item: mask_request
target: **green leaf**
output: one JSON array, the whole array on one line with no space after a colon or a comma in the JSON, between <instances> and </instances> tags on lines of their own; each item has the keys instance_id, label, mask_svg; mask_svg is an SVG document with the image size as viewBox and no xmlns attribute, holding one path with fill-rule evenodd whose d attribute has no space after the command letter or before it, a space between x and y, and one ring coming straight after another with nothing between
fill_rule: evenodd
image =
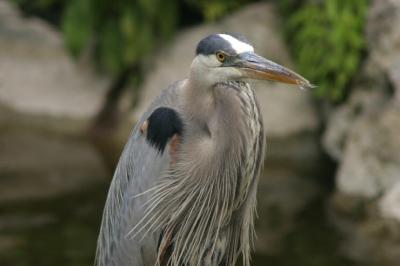
<instances>
[{"instance_id":1,"label":"green leaf","mask_svg":"<svg viewBox=\"0 0 400 266\"><path fill-rule=\"evenodd\" d=\"M93 22L91 14L91 6L89 0L73 0L68 6L66 10L63 18L62 29L64 33L67 47L69 48L74 55L79 55L82 49L86 46L88 42L91 37L93 26Z\"/></svg>"},{"instance_id":2,"label":"green leaf","mask_svg":"<svg viewBox=\"0 0 400 266\"><path fill-rule=\"evenodd\" d=\"M289 19L285 19L285 32L295 60L302 74L312 82L319 85L315 93L317 97L324 97L336 101L342 99L346 88L359 67L363 54L365 43L363 31L363 26L365 23L365 13L367 9L368 0L353 1L337 0L328 0L322 1L306 0L299 2L292 0L283 0L281 11L287 12L283 15Z\"/></svg>"}]
</instances>

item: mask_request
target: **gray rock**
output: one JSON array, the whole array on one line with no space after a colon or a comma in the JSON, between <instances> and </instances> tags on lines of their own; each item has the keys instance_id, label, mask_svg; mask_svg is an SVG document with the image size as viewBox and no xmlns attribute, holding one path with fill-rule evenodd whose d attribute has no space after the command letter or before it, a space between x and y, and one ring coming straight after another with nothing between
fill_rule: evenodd
<instances>
[{"instance_id":1,"label":"gray rock","mask_svg":"<svg viewBox=\"0 0 400 266\"><path fill-rule=\"evenodd\" d=\"M105 78L99 78L92 73L89 67L76 64L65 49L61 35L46 23L38 19L27 19L22 17L8 1L0 1L0 201L18 200L54 196L73 191L80 190L104 179L107 173L95 148L84 137L90 121L97 113L101 106L109 81Z\"/></svg>"},{"instance_id":2,"label":"gray rock","mask_svg":"<svg viewBox=\"0 0 400 266\"><path fill-rule=\"evenodd\" d=\"M104 99L105 93L109 83L106 78L95 75L88 66L78 65L70 56L65 49L61 35L46 23L38 19L24 18L6 1L0 1L0 103L10 109L31 115L45 115L62 125L60 118L83 120L91 119L99 110Z\"/></svg>"},{"instance_id":3,"label":"gray rock","mask_svg":"<svg viewBox=\"0 0 400 266\"><path fill-rule=\"evenodd\" d=\"M395 91L394 99L400 104L400 57L398 57L396 61L394 61L390 69L389 70L389 77Z\"/></svg>"},{"instance_id":4,"label":"gray rock","mask_svg":"<svg viewBox=\"0 0 400 266\"><path fill-rule=\"evenodd\" d=\"M365 113L378 112L387 101L387 96L380 90L366 89L359 87L353 89L353 93L349 97L348 101L332 111L328 116L326 128L322 137L323 146L326 152L339 163L343 158L343 150L346 144L348 133L355 121L361 114Z\"/></svg>"},{"instance_id":5,"label":"gray rock","mask_svg":"<svg viewBox=\"0 0 400 266\"><path fill-rule=\"evenodd\" d=\"M48 132L36 131L26 131L15 129L0 133L0 202L16 201L52 197L63 195L73 192L85 190L89 187L102 182L111 174L107 170L98 154L91 144L83 139L79 139L67 138L61 135L48 134Z\"/></svg>"},{"instance_id":6,"label":"gray rock","mask_svg":"<svg viewBox=\"0 0 400 266\"><path fill-rule=\"evenodd\" d=\"M399 179L393 186L388 189L384 196L380 199L379 206L381 213L383 217L390 218L400 222L400 176Z\"/></svg>"},{"instance_id":7,"label":"gray rock","mask_svg":"<svg viewBox=\"0 0 400 266\"><path fill-rule=\"evenodd\" d=\"M366 32L367 41L370 57L368 61L370 75L374 76L377 79L383 79L384 77L383 73L389 73L389 77L397 92L397 99L400 99L399 95L400 85L399 79L400 73L400 30L398 26L400 23L400 0L374 0L368 13Z\"/></svg>"},{"instance_id":8,"label":"gray rock","mask_svg":"<svg viewBox=\"0 0 400 266\"><path fill-rule=\"evenodd\" d=\"M46 121L45 117L27 117L22 114L0 108L0 202L33 199L57 196L72 192L84 190L93 185L103 182L111 174L106 169L102 160L97 151L87 139L83 137L73 136L45 129L43 125L37 126L34 119L42 119Z\"/></svg>"},{"instance_id":9,"label":"gray rock","mask_svg":"<svg viewBox=\"0 0 400 266\"><path fill-rule=\"evenodd\" d=\"M400 32L397 26L400 22L400 0L377 0L373 1L368 13L366 32L369 56L361 72L359 87L354 89L349 100L331 114L323 140L324 146L328 153L339 162L339 169L337 175L337 184L338 192L367 197L375 197L382 194L400 178L400 156L398 151L400 147L400 120L395 117L400 115L399 109L400 89ZM395 95L389 100L388 86L395 88Z\"/></svg>"},{"instance_id":10,"label":"gray rock","mask_svg":"<svg viewBox=\"0 0 400 266\"><path fill-rule=\"evenodd\" d=\"M398 54L400 42L400 30L397 26L400 22L400 0L374 0L369 8L366 29L366 34L368 49L373 60L378 66L385 70L390 68L394 55Z\"/></svg>"},{"instance_id":11,"label":"gray rock","mask_svg":"<svg viewBox=\"0 0 400 266\"><path fill-rule=\"evenodd\" d=\"M400 202L400 114L400 33L398 25L400 21L400 0L373 0L369 10L366 31L369 55L357 81L358 85L353 91L348 101L331 113L323 139L324 147L331 156L339 162L336 178L337 188L333 198L333 208L337 213L331 219L343 233L344 238L342 243L343 251L351 258L363 265L398 265L400 257L400 232L399 228L400 216L399 206ZM393 96L390 92L392 87L395 91Z\"/></svg>"},{"instance_id":12,"label":"gray rock","mask_svg":"<svg viewBox=\"0 0 400 266\"><path fill-rule=\"evenodd\" d=\"M400 107L394 104L390 104L382 112L364 114L354 122L349 132L343 154L342 163L340 164L337 176L337 185L340 192L369 197L375 197L384 192L400 180L400 112Z\"/></svg>"},{"instance_id":13,"label":"gray rock","mask_svg":"<svg viewBox=\"0 0 400 266\"><path fill-rule=\"evenodd\" d=\"M382 203L386 196L380 199L373 200L353 195L336 193L331 203L329 219L342 234L340 246L343 253L358 265L370 265L397 266L400 258L400 224L393 214L398 213L391 208L398 210L398 184L394 184L388 191L394 192L386 202ZM390 206L391 211L386 210L382 210L383 205Z\"/></svg>"}]
</instances>

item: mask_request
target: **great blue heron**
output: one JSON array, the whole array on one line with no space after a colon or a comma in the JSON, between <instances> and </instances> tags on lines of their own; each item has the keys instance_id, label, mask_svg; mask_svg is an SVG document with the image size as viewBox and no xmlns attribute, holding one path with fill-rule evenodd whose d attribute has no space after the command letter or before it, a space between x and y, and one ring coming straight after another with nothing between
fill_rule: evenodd
<instances>
[{"instance_id":1,"label":"great blue heron","mask_svg":"<svg viewBox=\"0 0 400 266\"><path fill-rule=\"evenodd\" d=\"M255 211L257 182L262 163L265 143L262 119L253 89L243 80L247 78L266 79L306 87L312 86L306 79L291 71L254 53L253 47L242 36L230 34L213 34L203 39L198 43L195 56L187 79L175 83L163 91L138 121L121 156L110 187L104 211L97 249L97 262L98 266L188 265L234 265L241 255L244 266L249 265L253 230L253 220Z\"/></svg>"}]
</instances>

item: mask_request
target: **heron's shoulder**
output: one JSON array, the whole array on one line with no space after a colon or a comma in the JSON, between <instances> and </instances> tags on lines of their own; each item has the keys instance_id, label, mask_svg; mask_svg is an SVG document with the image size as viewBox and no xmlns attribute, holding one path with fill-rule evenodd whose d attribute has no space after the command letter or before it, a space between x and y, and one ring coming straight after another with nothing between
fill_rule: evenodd
<instances>
[{"instance_id":1,"label":"heron's shoulder","mask_svg":"<svg viewBox=\"0 0 400 266\"><path fill-rule=\"evenodd\" d=\"M180 108L180 101L184 86L185 86L186 80L181 80L175 82L161 92L159 96L154 102L147 113L143 117L142 125L145 125L146 129L144 133L147 141L152 147L162 154L168 142L175 136L182 136L183 132L184 123Z\"/></svg>"},{"instance_id":2,"label":"heron's shoulder","mask_svg":"<svg viewBox=\"0 0 400 266\"><path fill-rule=\"evenodd\" d=\"M168 140L175 134L181 135L183 130L184 119L181 113L180 104L183 88L186 80L181 80L175 82L160 92L159 96L155 98L144 113L139 118L131 135L130 142L136 145L143 145L140 140L143 136L143 125L147 124L146 128L147 138L147 144L149 144L158 150L163 151Z\"/></svg>"},{"instance_id":3,"label":"heron's shoulder","mask_svg":"<svg viewBox=\"0 0 400 266\"><path fill-rule=\"evenodd\" d=\"M170 107L175 107L173 106L177 104L177 100L178 102L181 94L182 95L187 79L183 79L185 80L180 80L173 83L166 88L162 90L158 98L157 97L157 101L163 104L170 105Z\"/></svg>"}]
</instances>

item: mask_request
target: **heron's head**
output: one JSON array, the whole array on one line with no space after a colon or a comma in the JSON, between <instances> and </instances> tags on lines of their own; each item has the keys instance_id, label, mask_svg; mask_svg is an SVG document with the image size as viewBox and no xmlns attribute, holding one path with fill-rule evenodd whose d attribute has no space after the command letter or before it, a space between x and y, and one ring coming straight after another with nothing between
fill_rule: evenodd
<instances>
[{"instance_id":1,"label":"heron's head","mask_svg":"<svg viewBox=\"0 0 400 266\"><path fill-rule=\"evenodd\" d=\"M191 77L199 80L209 85L232 80L239 80L248 78L257 79L262 79L297 85L302 88L313 87L307 80L298 74L278 64L266 59L255 53L252 45L242 36L227 34L213 34L201 40L198 44L196 50L196 54L191 67Z\"/></svg>"}]
</instances>

